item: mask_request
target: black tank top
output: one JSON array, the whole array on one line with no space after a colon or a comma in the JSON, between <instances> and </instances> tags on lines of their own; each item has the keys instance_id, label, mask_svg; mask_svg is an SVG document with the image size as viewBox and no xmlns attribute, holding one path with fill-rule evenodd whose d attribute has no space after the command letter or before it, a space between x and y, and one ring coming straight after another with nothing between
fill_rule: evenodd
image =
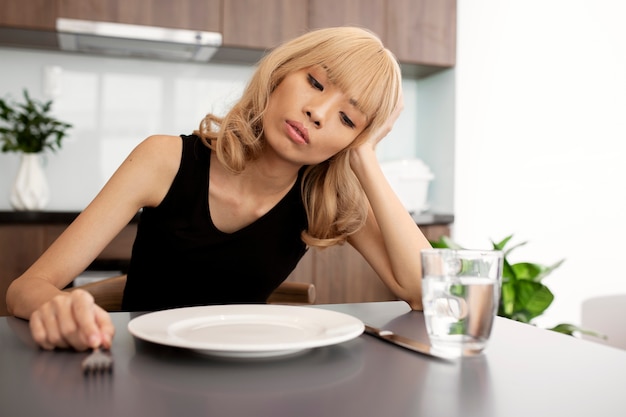
<instances>
[{"instance_id":1,"label":"black tank top","mask_svg":"<svg viewBox=\"0 0 626 417\"><path fill-rule=\"evenodd\" d=\"M131 259L122 307L125 311L147 311L195 305L243 303L263 303L275 288L286 279L307 250L299 235L308 226L300 190L302 170L296 183L284 198L266 214L253 223L233 233L220 232L212 223L208 201L210 151L197 136L182 136L183 146L180 168L166 196L158 207L145 207L141 213Z\"/></svg>"}]
</instances>

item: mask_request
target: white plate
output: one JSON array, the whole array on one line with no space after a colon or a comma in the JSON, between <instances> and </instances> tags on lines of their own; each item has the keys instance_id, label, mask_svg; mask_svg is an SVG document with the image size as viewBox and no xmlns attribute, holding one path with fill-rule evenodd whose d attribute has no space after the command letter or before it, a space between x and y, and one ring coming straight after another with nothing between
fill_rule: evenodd
<instances>
[{"instance_id":1,"label":"white plate","mask_svg":"<svg viewBox=\"0 0 626 417\"><path fill-rule=\"evenodd\" d=\"M340 343L357 337L364 331L364 324L358 319L346 314L317 308L280 305L245 304L241 305L219 305L181 308L159 311L143 315L131 320L127 326L130 333L140 339L159 344L196 350L211 355L241 358L261 358L288 355L308 349Z\"/></svg>"}]
</instances>

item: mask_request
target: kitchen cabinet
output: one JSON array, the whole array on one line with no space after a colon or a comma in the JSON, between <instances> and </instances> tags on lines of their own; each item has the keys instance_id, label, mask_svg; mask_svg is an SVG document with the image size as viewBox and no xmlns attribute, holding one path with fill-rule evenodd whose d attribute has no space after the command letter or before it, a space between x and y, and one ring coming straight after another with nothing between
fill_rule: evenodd
<instances>
[{"instance_id":1,"label":"kitchen cabinet","mask_svg":"<svg viewBox=\"0 0 626 417\"><path fill-rule=\"evenodd\" d=\"M316 304L351 303L378 301L388 301L397 299L394 295L382 282L375 272L357 251L349 243L324 249L310 249L287 280L314 284L316 289ZM428 240L435 241L444 235L450 236L450 223L440 224L421 224L420 228Z\"/></svg>"},{"instance_id":2,"label":"kitchen cabinet","mask_svg":"<svg viewBox=\"0 0 626 417\"><path fill-rule=\"evenodd\" d=\"M224 46L259 49L267 49L272 48L285 41L298 36L305 32L307 27L308 0L225 0L223 6L223 42Z\"/></svg>"},{"instance_id":3,"label":"kitchen cabinet","mask_svg":"<svg viewBox=\"0 0 626 417\"><path fill-rule=\"evenodd\" d=\"M375 33L384 41L385 29L385 15L387 7L387 2L376 0L310 0L309 5L309 26L311 29L327 27L342 26L357 26L367 28Z\"/></svg>"},{"instance_id":4,"label":"kitchen cabinet","mask_svg":"<svg viewBox=\"0 0 626 417\"><path fill-rule=\"evenodd\" d=\"M182 0L172 1L150 0L58 0L58 17L78 19L104 21L140 25L159 26L163 27L221 32L222 0Z\"/></svg>"},{"instance_id":5,"label":"kitchen cabinet","mask_svg":"<svg viewBox=\"0 0 626 417\"><path fill-rule=\"evenodd\" d=\"M43 222L9 223L0 222L0 267L0 316L7 315L6 302L6 291L11 281L24 272L64 230L76 215L63 215L61 220L44 218ZM129 224L101 253L97 259L96 264L124 264L125 260L129 259L136 232L136 224Z\"/></svg>"},{"instance_id":6,"label":"kitchen cabinet","mask_svg":"<svg viewBox=\"0 0 626 417\"><path fill-rule=\"evenodd\" d=\"M27 29L53 30L55 26L57 11L57 5L56 1L44 0L3 0L0 4L0 26L16 27Z\"/></svg>"},{"instance_id":7,"label":"kitchen cabinet","mask_svg":"<svg viewBox=\"0 0 626 417\"><path fill-rule=\"evenodd\" d=\"M384 39L387 45L396 55L399 60L404 63L448 67L454 66L456 61L456 0L387 0L385 34Z\"/></svg>"},{"instance_id":8,"label":"kitchen cabinet","mask_svg":"<svg viewBox=\"0 0 626 417\"><path fill-rule=\"evenodd\" d=\"M56 32L56 21L58 17L166 27L178 29L189 29L213 32L221 32L222 12L222 0L181 0L173 1L151 0L1 0L0 4L0 45L21 48L59 50L59 44Z\"/></svg>"},{"instance_id":9,"label":"kitchen cabinet","mask_svg":"<svg viewBox=\"0 0 626 417\"><path fill-rule=\"evenodd\" d=\"M456 45L456 0L327 0L180 0L173 2L158 0L3 0L0 4L0 43L17 46L57 48L54 32L56 17L125 23L209 31L222 33L224 49L249 51L250 58L241 57L241 62L255 62L261 53L310 29L333 26L354 25L368 28L378 35L403 64L417 68L414 75L421 76L455 65ZM34 37L23 30L45 29L49 37Z\"/></svg>"},{"instance_id":10,"label":"kitchen cabinet","mask_svg":"<svg viewBox=\"0 0 626 417\"><path fill-rule=\"evenodd\" d=\"M390 0L383 2L372 0L311 0L309 4L309 26L313 28L352 25L368 28L378 35L385 44L397 57L401 63L441 67L450 67L455 65L456 45L456 0Z\"/></svg>"},{"instance_id":11,"label":"kitchen cabinet","mask_svg":"<svg viewBox=\"0 0 626 417\"><path fill-rule=\"evenodd\" d=\"M382 283L375 273L356 250L348 244L320 250L310 249L287 280L295 282L313 283L316 288L316 304L395 300L394 296ZM11 281L24 272L54 241L79 213L60 212L0 212L0 291L0 317L7 314L5 301L6 291ZM124 270L129 261L137 228L137 216L102 252L92 265L93 269L109 269L117 271ZM430 219L423 224L418 220L421 229L429 240L437 240L442 235L450 235L451 216L443 216L439 221L436 215L434 220Z\"/></svg>"},{"instance_id":12,"label":"kitchen cabinet","mask_svg":"<svg viewBox=\"0 0 626 417\"><path fill-rule=\"evenodd\" d=\"M383 2L378 0L275 0L262 2L253 0L225 0L223 14L223 42L226 47L246 48L266 50L303 33L308 29L350 25L364 27L376 33L403 65L407 75L420 77L455 65L456 45L456 0L391 0Z\"/></svg>"}]
</instances>

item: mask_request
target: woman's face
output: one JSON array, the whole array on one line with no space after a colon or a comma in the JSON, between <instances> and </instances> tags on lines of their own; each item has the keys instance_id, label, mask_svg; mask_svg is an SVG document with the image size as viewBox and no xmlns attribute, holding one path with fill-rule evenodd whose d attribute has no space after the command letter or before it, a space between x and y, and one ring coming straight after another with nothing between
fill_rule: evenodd
<instances>
[{"instance_id":1,"label":"woman's face","mask_svg":"<svg viewBox=\"0 0 626 417\"><path fill-rule=\"evenodd\" d=\"M287 75L271 94L263 120L263 125L265 138L271 149L281 158L300 166L317 164L331 157L349 145L364 129L368 122L366 115L356 108L354 100L329 82L326 71L320 66L314 66Z\"/></svg>"}]
</instances>

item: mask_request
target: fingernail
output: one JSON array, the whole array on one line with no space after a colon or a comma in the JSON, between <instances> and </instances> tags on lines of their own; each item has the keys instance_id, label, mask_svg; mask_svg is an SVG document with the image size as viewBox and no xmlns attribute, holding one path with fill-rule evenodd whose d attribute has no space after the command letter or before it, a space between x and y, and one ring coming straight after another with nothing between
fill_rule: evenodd
<instances>
[{"instance_id":1,"label":"fingernail","mask_svg":"<svg viewBox=\"0 0 626 417\"><path fill-rule=\"evenodd\" d=\"M101 342L100 339L97 334L92 334L89 338L89 344L91 347L95 347L99 346Z\"/></svg>"}]
</instances>

